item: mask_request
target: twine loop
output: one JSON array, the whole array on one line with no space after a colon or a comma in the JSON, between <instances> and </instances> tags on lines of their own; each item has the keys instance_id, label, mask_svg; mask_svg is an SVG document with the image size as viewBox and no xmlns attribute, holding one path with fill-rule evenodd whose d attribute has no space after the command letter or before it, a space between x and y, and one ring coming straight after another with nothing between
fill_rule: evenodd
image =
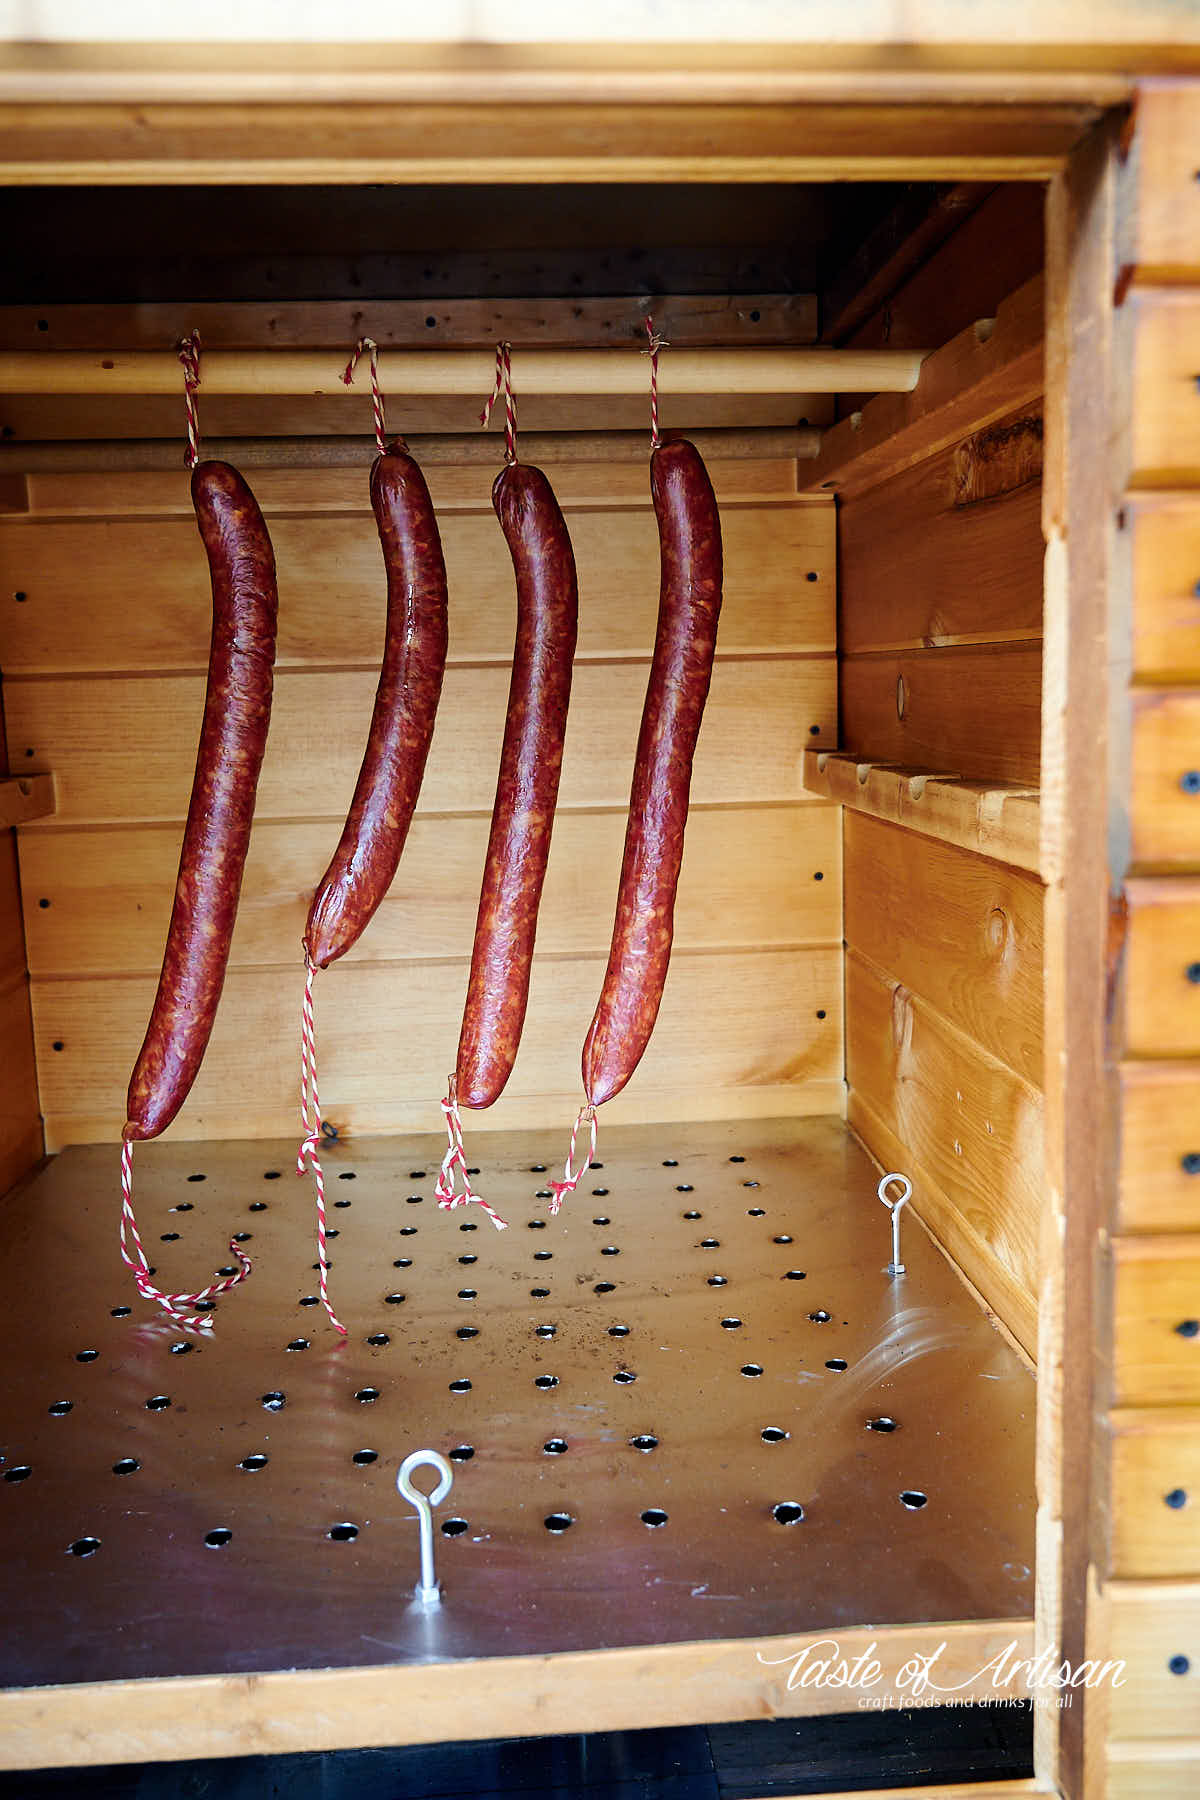
<instances>
[{"instance_id":1,"label":"twine loop","mask_svg":"<svg viewBox=\"0 0 1200 1800\"><path fill-rule=\"evenodd\" d=\"M517 462L516 439L516 407L512 389L511 354L511 342L501 341L496 345L496 370L494 387L480 414L480 424L486 428L489 424L493 409L502 392L505 404L505 463L511 465Z\"/></svg>"},{"instance_id":2,"label":"twine loop","mask_svg":"<svg viewBox=\"0 0 1200 1800\"><path fill-rule=\"evenodd\" d=\"M452 1073L448 1079L446 1098L440 1103L447 1126L448 1146L441 1165L435 1189L435 1196L441 1209L449 1211L468 1204L478 1204L499 1231L507 1228L507 1224L489 1203L472 1190L467 1164L457 1097L456 1075ZM455 1191L459 1173L462 1179L463 1192Z\"/></svg>"},{"instance_id":3,"label":"twine loop","mask_svg":"<svg viewBox=\"0 0 1200 1800\"><path fill-rule=\"evenodd\" d=\"M573 1192L595 1159L598 1131L596 1106L588 1102L579 1110L571 1135L569 1151L565 1162L563 1179L551 1181L553 1195L549 1209L552 1216L558 1213L566 1195ZM584 1160L577 1171L572 1168L579 1131L585 1123L589 1128L589 1146Z\"/></svg>"},{"instance_id":4,"label":"twine loop","mask_svg":"<svg viewBox=\"0 0 1200 1800\"><path fill-rule=\"evenodd\" d=\"M251 1273L252 1261L234 1238L229 1241L229 1248L240 1266L234 1274L222 1278L195 1292L168 1293L155 1284L137 1226L133 1205L133 1140L123 1137L121 1151L122 1211L120 1233L120 1254L127 1267L132 1271L137 1288L142 1297L156 1303L182 1327L212 1330L213 1320L210 1310L197 1311L237 1285ZM133 1243L135 1255L130 1253L129 1241Z\"/></svg>"},{"instance_id":5,"label":"twine loop","mask_svg":"<svg viewBox=\"0 0 1200 1800\"><path fill-rule=\"evenodd\" d=\"M646 315L644 320L648 341L647 353L650 358L651 373L650 394L651 447L656 450L661 444L659 426L658 391L658 358L661 348L668 347L669 342L655 331L652 316Z\"/></svg>"},{"instance_id":6,"label":"twine loop","mask_svg":"<svg viewBox=\"0 0 1200 1800\"><path fill-rule=\"evenodd\" d=\"M187 448L185 452L185 466L191 471L199 459L199 434L196 395L200 382L200 360L201 340L198 330L194 330L178 343L178 358L184 370L185 401L187 420Z\"/></svg>"},{"instance_id":7,"label":"twine loop","mask_svg":"<svg viewBox=\"0 0 1200 1800\"><path fill-rule=\"evenodd\" d=\"M306 947L305 952L306 981L302 1005L301 1056L301 1083L300 1087L302 1140L297 1155L296 1174L303 1177L306 1161L312 1169L316 1198L319 1292L321 1302L333 1326L345 1338L347 1330L334 1313L328 1294L327 1223L324 1175L318 1151L324 1132L320 1116L317 1082L315 1024L313 1001L313 986L316 970Z\"/></svg>"},{"instance_id":8,"label":"twine loop","mask_svg":"<svg viewBox=\"0 0 1200 1800\"><path fill-rule=\"evenodd\" d=\"M378 363L379 349L376 341L368 337L360 337L342 376L343 383L348 387L352 385L357 364L364 353L370 352L370 378L374 426L377 448L380 455L386 454L387 444L383 403L378 376Z\"/></svg>"}]
</instances>

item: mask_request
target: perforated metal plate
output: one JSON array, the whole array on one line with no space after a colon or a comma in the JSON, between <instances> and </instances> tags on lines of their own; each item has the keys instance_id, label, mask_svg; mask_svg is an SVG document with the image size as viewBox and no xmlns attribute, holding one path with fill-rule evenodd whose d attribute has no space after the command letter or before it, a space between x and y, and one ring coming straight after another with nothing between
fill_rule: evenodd
<instances>
[{"instance_id":1,"label":"perforated metal plate","mask_svg":"<svg viewBox=\"0 0 1200 1800\"><path fill-rule=\"evenodd\" d=\"M441 1213L432 1198L441 1145L430 1139L361 1141L328 1150L333 1299L351 1334L341 1345L317 1304L311 1183L294 1177L294 1144L148 1145L137 1152L137 1209L144 1242L167 1288L200 1287L226 1261L229 1235L244 1232L255 1272L218 1307L214 1332L183 1334L139 1298L117 1254L118 1156L114 1146L70 1150L56 1159L10 1213L6 1307L0 1603L9 1622L0 1656L5 1685L368 1664L769 1635L860 1623L1025 1618L1032 1612L1034 1383L914 1220L904 1230L905 1276L886 1276L891 1236L871 1165L836 1119L602 1130L599 1165L552 1221L540 1196L563 1135L468 1135L481 1191L511 1222L500 1234L479 1211ZM432 1617L412 1609L418 1525L393 1485L403 1456L428 1445L454 1458L455 1489L439 1513L438 1568L447 1599Z\"/></svg>"}]
</instances>

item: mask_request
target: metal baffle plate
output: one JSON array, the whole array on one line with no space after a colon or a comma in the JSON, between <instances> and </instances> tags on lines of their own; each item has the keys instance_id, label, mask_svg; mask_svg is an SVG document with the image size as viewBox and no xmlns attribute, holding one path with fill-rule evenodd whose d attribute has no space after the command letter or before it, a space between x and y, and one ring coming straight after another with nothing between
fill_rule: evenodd
<instances>
[{"instance_id":1,"label":"metal baffle plate","mask_svg":"<svg viewBox=\"0 0 1200 1800\"><path fill-rule=\"evenodd\" d=\"M118 1148L72 1148L49 1164L10 1219L8 1266L30 1272L5 1296L2 1605L11 1624L0 1651L5 1685L354 1665L762 1636L865 1623L1028 1618L1033 1608L1034 1381L914 1219L907 1230L905 1281L883 1276L875 1170L837 1119L602 1129L598 1164L552 1220L543 1191L563 1147L558 1133L472 1135L479 1189L511 1223L501 1234L475 1209L440 1212L432 1194L442 1146L433 1139L348 1141L327 1148L332 1299L351 1336L340 1344L316 1300L311 1183L294 1178L294 1144L146 1144L137 1166L139 1226L164 1289L201 1286L239 1233L255 1262L250 1280L220 1303L213 1332L183 1334L139 1297L117 1254ZM397 1467L414 1444L437 1447L455 1466L453 1502L438 1515L438 1568L448 1596L432 1622L412 1604L418 1522L395 1492Z\"/></svg>"}]
</instances>

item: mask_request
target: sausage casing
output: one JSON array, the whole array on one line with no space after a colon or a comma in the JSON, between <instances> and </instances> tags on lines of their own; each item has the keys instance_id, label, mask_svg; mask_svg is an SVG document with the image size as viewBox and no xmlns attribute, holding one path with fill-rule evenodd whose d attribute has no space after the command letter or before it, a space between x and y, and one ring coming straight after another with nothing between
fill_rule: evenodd
<instances>
[{"instance_id":1,"label":"sausage casing","mask_svg":"<svg viewBox=\"0 0 1200 1800\"><path fill-rule=\"evenodd\" d=\"M311 962L322 969L352 948L385 896L397 870L421 786L442 686L447 649L447 589L444 557L432 503L421 469L402 446L393 445L373 463L370 488L387 574L387 611L385 648L366 748L349 813L334 855L313 896L304 939Z\"/></svg>"},{"instance_id":2,"label":"sausage casing","mask_svg":"<svg viewBox=\"0 0 1200 1800\"><path fill-rule=\"evenodd\" d=\"M583 1082L588 1101L598 1106L626 1085L646 1049L657 1017L670 958L676 888L682 858L693 758L711 677L722 591L722 549L718 509L710 480L697 449L684 439L662 443L651 455L651 492L660 535L661 581L657 633L638 741L612 944L599 1001L583 1047Z\"/></svg>"},{"instance_id":3,"label":"sausage casing","mask_svg":"<svg viewBox=\"0 0 1200 1800\"><path fill-rule=\"evenodd\" d=\"M250 488L236 471L220 461L197 463L190 483L196 518L209 561L213 596L213 625L205 705L194 778L163 965L150 1021L130 1082L124 1136L131 1140L154 1138L172 1122L193 1084L211 1033L225 975L271 710L277 612L276 566L265 523Z\"/></svg>"},{"instance_id":4,"label":"sausage casing","mask_svg":"<svg viewBox=\"0 0 1200 1800\"><path fill-rule=\"evenodd\" d=\"M513 1067L524 1023L535 934L559 784L577 629L578 595L574 557L566 525L546 476L537 468L517 463L502 470L493 487L493 502L513 560L517 591L517 629L503 746L456 1068L458 1100L471 1107L487 1107L499 1096Z\"/></svg>"}]
</instances>

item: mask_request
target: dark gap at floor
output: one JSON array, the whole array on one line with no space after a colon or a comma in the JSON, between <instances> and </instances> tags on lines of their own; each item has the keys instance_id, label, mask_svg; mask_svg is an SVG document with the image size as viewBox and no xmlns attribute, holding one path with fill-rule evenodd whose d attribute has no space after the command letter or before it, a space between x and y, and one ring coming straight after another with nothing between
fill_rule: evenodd
<instances>
[{"instance_id":1,"label":"dark gap at floor","mask_svg":"<svg viewBox=\"0 0 1200 1800\"><path fill-rule=\"evenodd\" d=\"M0 1777L0 1800L259 1800L549 1800L766 1800L774 1796L866 1791L914 1784L1019 1779L1032 1776L1032 1704L873 1710L798 1719L447 1744L8 1773ZM461 1703L470 1707L470 1678L464 1672Z\"/></svg>"}]
</instances>

